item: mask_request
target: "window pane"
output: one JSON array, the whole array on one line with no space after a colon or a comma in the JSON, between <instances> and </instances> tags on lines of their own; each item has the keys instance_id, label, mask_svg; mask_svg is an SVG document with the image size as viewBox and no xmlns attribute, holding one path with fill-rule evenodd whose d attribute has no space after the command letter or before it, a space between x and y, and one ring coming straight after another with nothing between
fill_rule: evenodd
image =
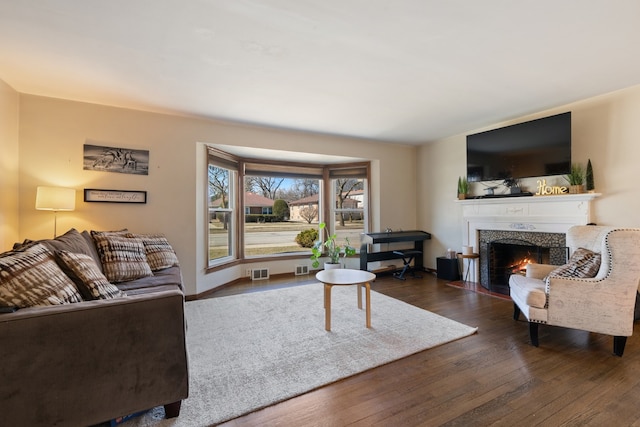
<instances>
[{"instance_id":1,"label":"window pane","mask_svg":"<svg viewBox=\"0 0 640 427\"><path fill-rule=\"evenodd\" d=\"M245 253L246 257L257 256L265 256L291 253L310 252L310 245L296 243L296 237L302 232L309 229L317 230L317 216L302 215L300 211L301 207L318 208L318 200L319 180L300 177L295 179L290 176L253 176L245 176L245 218L244 231Z\"/></svg>"},{"instance_id":2,"label":"window pane","mask_svg":"<svg viewBox=\"0 0 640 427\"><path fill-rule=\"evenodd\" d=\"M232 186L235 181L235 172L225 168L210 164L208 168L209 221L209 237L208 242L209 264L215 263L216 260L233 256L233 242L232 238L234 229L233 212L234 205L233 190Z\"/></svg>"},{"instance_id":3,"label":"window pane","mask_svg":"<svg viewBox=\"0 0 640 427\"><path fill-rule=\"evenodd\" d=\"M350 244L357 249L359 249L361 234L367 231L366 220L366 202L367 198L365 193L366 183L366 179L343 178L339 178L332 181L335 197L335 205L333 210L334 218L334 229L340 243L348 239Z\"/></svg>"}]
</instances>

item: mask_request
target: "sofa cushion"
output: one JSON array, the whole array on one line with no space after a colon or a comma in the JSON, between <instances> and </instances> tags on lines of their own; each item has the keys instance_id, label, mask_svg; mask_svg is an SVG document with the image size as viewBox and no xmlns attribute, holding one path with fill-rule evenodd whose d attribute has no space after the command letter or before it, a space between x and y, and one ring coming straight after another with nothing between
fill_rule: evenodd
<instances>
[{"instance_id":1,"label":"sofa cushion","mask_svg":"<svg viewBox=\"0 0 640 427\"><path fill-rule=\"evenodd\" d=\"M92 251L87 242L80 233L76 229L72 228L64 234L53 239L41 240L40 242L50 250L54 254L58 251L62 251L62 250L74 253L79 253L92 256Z\"/></svg>"},{"instance_id":2,"label":"sofa cushion","mask_svg":"<svg viewBox=\"0 0 640 427\"><path fill-rule=\"evenodd\" d=\"M84 298L86 300L108 299L125 296L126 294L118 289L115 285L111 284L100 270L98 266L91 256L84 254L65 251L58 251L56 255L65 272L74 282Z\"/></svg>"},{"instance_id":3,"label":"sofa cushion","mask_svg":"<svg viewBox=\"0 0 640 427\"><path fill-rule=\"evenodd\" d=\"M27 247L23 250L7 252L0 255L0 305L9 306L16 306L21 308L33 306L56 305L83 301L82 297L73 282L65 274L57 264L53 255L41 242Z\"/></svg>"},{"instance_id":4,"label":"sofa cushion","mask_svg":"<svg viewBox=\"0 0 640 427\"><path fill-rule=\"evenodd\" d=\"M585 278L591 278L596 276L599 270L601 262L601 256L600 254L584 248L577 248L571 256L569 262L550 272L544 281L548 283L550 277L562 277Z\"/></svg>"},{"instance_id":5,"label":"sofa cushion","mask_svg":"<svg viewBox=\"0 0 640 427\"><path fill-rule=\"evenodd\" d=\"M127 281L149 276L153 274L148 263L143 243L140 239L126 237L124 234L120 234L97 232L92 231L92 235L96 243L96 248L100 257L104 273L107 279L111 282L120 282Z\"/></svg>"},{"instance_id":6,"label":"sofa cushion","mask_svg":"<svg viewBox=\"0 0 640 427\"><path fill-rule=\"evenodd\" d=\"M101 261L98 253L96 247L95 242L90 232L86 230L81 231L81 235L85 240L90 250L90 254L95 261L101 272L103 272Z\"/></svg>"},{"instance_id":7,"label":"sofa cushion","mask_svg":"<svg viewBox=\"0 0 640 427\"><path fill-rule=\"evenodd\" d=\"M126 237L137 238L142 240L145 250L148 262L152 271L156 271L180 265L179 264L177 256L171 245L163 234L157 234L145 235L128 233Z\"/></svg>"},{"instance_id":8,"label":"sofa cushion","mask_svg":"<svg viewBox=\"0 0 640 427\"><path fill-rule=\"evenodd\" d=\"M152 276L129 281L125 282L117 283L117 287L121 290L126 292L128 296L131 295L132 291L145 288L154 289L160 289L161 287L168 286L184 291L182 284L182 277L180 267L176 266L154 272Z\"/></svg>"}]
</instances>

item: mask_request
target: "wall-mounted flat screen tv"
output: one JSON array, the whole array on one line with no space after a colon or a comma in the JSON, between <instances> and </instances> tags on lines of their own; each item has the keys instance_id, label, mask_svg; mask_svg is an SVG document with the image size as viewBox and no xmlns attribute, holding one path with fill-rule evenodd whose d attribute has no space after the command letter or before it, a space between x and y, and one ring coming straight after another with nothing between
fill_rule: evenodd
<instances>
[{"instance_id":1,"label":"wall-mounted flat screen tv","mask_svg":"<svg viewBox=\"0 0 640 427\"><path fill-rule=\"evenodd\" d=\"M503 180L507 178L517 178L540 177L554 175L564 175L570 173L571 161L571 111L556 115L467 136L467 177L470 182L497 180Z\"/></svg>"}]
</instances>

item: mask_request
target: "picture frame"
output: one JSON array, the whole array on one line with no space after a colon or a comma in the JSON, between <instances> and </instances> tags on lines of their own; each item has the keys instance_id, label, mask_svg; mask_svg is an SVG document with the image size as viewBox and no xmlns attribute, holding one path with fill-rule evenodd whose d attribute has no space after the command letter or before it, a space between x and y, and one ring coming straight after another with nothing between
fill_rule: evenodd
<instances>
[{"instance_id":1,"label":"picture frame","mask_svg":"<svg viewBox=\"0 0 640 427\"><path fill-rule=\"evenodd\" d=\"M84 202L118 203L146 204L147 200L147 191L116 190L94 189L84 189Z\"/></svg>"},{"instance_id":2,"label":"picture frame","mask_svg":"<svg viewBox=\"0 0 640 427\"><path fill-rule=\"evenodd\" d=\"M83 147L83 170L121 173L139 175L148 175L149 171L149 150L136 149L108 146L86 143ZM88 140L87 142L93 142Z\"/></svg>"}]
</instances>

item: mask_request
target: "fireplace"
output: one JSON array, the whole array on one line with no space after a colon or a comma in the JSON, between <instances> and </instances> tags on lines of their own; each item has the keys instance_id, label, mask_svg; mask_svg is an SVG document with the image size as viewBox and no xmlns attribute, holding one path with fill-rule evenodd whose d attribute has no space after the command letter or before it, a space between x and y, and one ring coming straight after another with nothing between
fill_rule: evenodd
<instances>
[{"instance_id":1,"label":"fireplace","mask_svg":"<svg viewBox=\"0 0 640 427\"><path fill-rule=\"evenodd\" d=\"M493 241L523 241L534 246L549 248L549 264L562 265L566 259L565 233L571 226L595 222L591 214L591 201L600 195L597 193L524 197L514 197L479 199L470 199L457 201L462 207L462 244L470 246L480 255L478 262L463 266L474 269L469 272L470 280L480 283L484 287L489 288L489 243Z\"/></svg>"},{"instance_id":2,"label":"fireplace","mask_svg":"<svg viewBox=\"0 0 640 427\"><path fill-rule=\"evenodd\" d=\"M566 261L565 233L557 233L514 231L479 230L480 252L480 284L490 291L508 295L509 291L508 281L511 274L525 274L527 263L539 263L563 265Z\"/></svg>"},{"instance_id":3,"label":"fireplace","mask_svg":"<svg viewBox=\"0 0 640 427\"><path fill-rule=\"evenodd\" d=\"M517 240L510 240L506 241L494 241L489 243L488 252L489 256L488 269L488 282L486 288L490 291L509 295L509 279L512 274L525 274L527 264L532 263L548 263L549 255L549 249L541 246L535 245L525 241Z\"/></svg>"}]
</instances>

